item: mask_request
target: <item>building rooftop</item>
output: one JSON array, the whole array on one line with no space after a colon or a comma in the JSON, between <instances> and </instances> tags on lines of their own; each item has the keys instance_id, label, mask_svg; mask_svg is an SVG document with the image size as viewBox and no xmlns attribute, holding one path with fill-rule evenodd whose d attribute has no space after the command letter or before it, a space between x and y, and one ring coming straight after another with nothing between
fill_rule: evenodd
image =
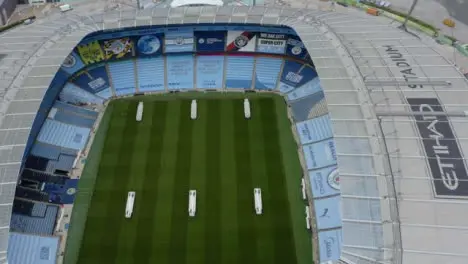
<instances>
[{"instance_id":1,"label":"building rooftop","mask_svg":"<svg viewBox=\"0 0 468 264\"><path fill-rule=\"evenodd\" d=\"M464 157L468 149L468 124L466 116L468 100L468 80L444 57L437 52L432 43L400 30L386 19L349 11L328 12L302 8L225 6L217 7L158 8L142 10L126 5L100 9L91 3L87 6L81 5L64 14L52 12L49 17L10 30L0 35L0 201L0 261L5 259L11 210L18 173L31 126L44 94L64 59L84 36L97 30L149 25L191 23L251 23L289 26L296 30L306 46L316 67L326 98L332 121L339 165L342 203L342 251L341 260L347 263L440 263L465 264L468 260L464 244L468 239L468 209L468 175ZM314 234L322 243L326 243L327 237Z\"/></svg>"}]
</instances>

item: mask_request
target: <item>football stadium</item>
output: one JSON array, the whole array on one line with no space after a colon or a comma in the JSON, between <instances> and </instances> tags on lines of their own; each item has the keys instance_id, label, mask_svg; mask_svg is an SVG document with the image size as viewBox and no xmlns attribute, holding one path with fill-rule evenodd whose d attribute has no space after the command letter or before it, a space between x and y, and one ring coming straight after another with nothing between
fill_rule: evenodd
<instances>
[{"instance_id":1,"label":"football stadium","mask_svg":"<svg viewBox=\"0 0 468 264\"><path fill-rule=\"evenodd\" d=\"M163 5L145 9L120 4L110 7L98 2L88 2L66 12L52 12L48 16L0 33L0 199L0 263L21 264L167 263L180 264L242 263L269 264L380 264L435 263L466 264L468 259L464 244L468 239L468 185L468 175L464 154L468 149L468 81L447 58L438 53L433 40L403 31L386 18L369 16L351 9L322 10L306 3L286 7L267 3L263 6L189 6L173 8Z\"/></svg>"}]
</instances>

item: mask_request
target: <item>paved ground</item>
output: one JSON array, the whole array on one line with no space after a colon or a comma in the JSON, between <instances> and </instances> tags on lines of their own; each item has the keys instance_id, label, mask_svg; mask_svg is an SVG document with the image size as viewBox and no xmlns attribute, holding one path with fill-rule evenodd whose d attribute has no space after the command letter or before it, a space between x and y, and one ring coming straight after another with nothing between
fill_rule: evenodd
<instances>
[{"instance_id":1,"label":"paved ground","mask_svg":"<svg viewBox=\"0 0 468 264\"><path fill-rule=\"evenodd\" d=\"M447 35L454 35L455 37L463 42L468 43L468 0L420 0L417 5L413 14L417 17L439 28ZM410 8L412 1L410 0L390 0L392 7L398 9L407 11ZM446 18L451 18L457 23L454 29L449 28L442 24L442 21Z\"/></svg>"}]
</instances>

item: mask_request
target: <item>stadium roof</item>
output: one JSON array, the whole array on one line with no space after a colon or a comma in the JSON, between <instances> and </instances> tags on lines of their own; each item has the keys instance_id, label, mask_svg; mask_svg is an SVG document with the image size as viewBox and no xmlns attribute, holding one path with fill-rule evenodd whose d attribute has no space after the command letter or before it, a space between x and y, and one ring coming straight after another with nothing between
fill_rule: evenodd
<instances>
[{"instance_id":1,"label":"stadium roof","mask_svg":"<svg viewBox=\"0 0 468 264\"><path fill-rule=\"evenodd\" d=\"M36 112L45 92L63 60L85 35L96 30L146 25L192 23L214 23L219 22L277 24L288 25L295 29L304 42L316 66L326 97L333 124L341 181L343 229L342 260L348 263L444 263L459 264L468 262L468 256L464 242L468 241L467 176L464 157L468 148L468 124L465 113L468 101L468 82L459 71L432 47L433 43L401 31L386 20L351 11L343 12L329 12L306 9L299 5L298 9L277 7L193 7L173 9L158 8L147 10L136 10L128 6L120 6L121 10L105 11L94 8L96 14L75 5L75 10L65 14L53 14L30 25L17 27L0 35L0 93L2 97L0 121L0 259L4 259L7 247L9 222L16 181L25 144ZM416 98L411 101L413 108L408 105L407 97ZM449 194L451 199L442 199ZM435 113L427 116L429 110Z\"/></svg>"}]
</instances>

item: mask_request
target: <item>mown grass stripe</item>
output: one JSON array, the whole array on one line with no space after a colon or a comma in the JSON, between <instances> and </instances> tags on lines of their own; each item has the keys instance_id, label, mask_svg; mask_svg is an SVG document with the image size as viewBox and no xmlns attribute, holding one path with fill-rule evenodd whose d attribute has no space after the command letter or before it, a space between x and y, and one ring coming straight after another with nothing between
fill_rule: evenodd
<instances>
[{"instance_id":1,"label":"mown grass stripe","mask_svg":"<svg viewBox=\"0 0 468 264\"><path fill-rule=\"evenodd\" d=\"M288 190L291 218L295 243L295 248L298 264L309 264L313 260L312 249L312 238L309 232L305 228L304 208L306 204L302 199L300 188L300 181L303 173L297 153L297 144L292 135L291 127L291 123L284 108L284 101L280 98L275 98L275 102L278 120L278 129L280 137L279 141L282 147L282 157L286 175L287 175L286 180Z\"/></svg>"},{"instance_id":2,"label":"mown grass stripe","mask_svg":"<svg viewBox=\"0 0 468 264\"><path fill-rule=\"evenodd\" d=\"M237 176L237 190L239 234L239 263L256 263L257 258L257 254L255 222L255 213L253 207L253 200L252 169L250 148L250 144L256 144L251 142L249 134L249 122L245 118L241 99L234 102L234 119L233 119L235 130L235 157Z\"/></svg>"},{"instance_id":3,"label":"mown grass stripe","mask_svg":"<svg viewBox=\"0 0 468 264\"><path fill-rule=\"evenodd\" d=\"M150 104L152 105L151 121L150 138L147 143L149 146L146 151L145 163L144 170L143 185L138 198L145 205L151 200L150 207L138 208L136 214L138 220L137 227L137 239L133 254L134 256L148 264L151 263L151 255L156 244L155 242L158 238L153 236L155 221L154 216L157 209L156 204L158 196L156 191L161 169L162 157L162 150L164 138L164 133L166 125L167 109L168 102L158 102Z\"/></svg>"},{"instance_id":4,"label":"mown grass stripe","mask_svg":"<svg viewBox=\"0 0 468 264\"><path fill-rule=\"evenodd\" d=\"M220 125L221 117L220 100L208 100L208 111L209 115L207 124L206 139L206 171L207 177L205 189L207 194L205 198L206 203L205 240L207 245L205 248L206 263L219 263L221 259L221 200L216 198L223 194L220 193L221 179L222 175L220 169L220 151L221 129Z\"/></svg>"},{"instance_id":5,"label":"mown grass stripe","mask_svg":"<svg viewBox=\"0 0 468 264\"><path fill-rule=\"evenodd\" d=\"M102 262L114 263L116 261L118 246L117 242L120 234L122 231L121 226L124 219L122 216L126 203L127 193L126 187L130 178L129 174L133 152L133 146L135 142L134 136L136 131L136 127L130 124L135 117L136 111L136 103L127 103L125 105L123 114L125 118L121 125L125 127L121 140L121 144L118 153L118 159L113 171L109 178L111 183L109 186L106 204L114 206L107 206L107 215L113 217L111 221L103 221L106 229L111 232L101 232L100 246L103 251L100 255L100 258Z\"/></svg>"},{"instance_id":6,"label":"mown grass stripe","mask_svg":"<svg viewBox=\"0 0 468 264\"><path fill-rule=\"evenodd\" d=\"M179 131L179 141L177 145L177 166L175 172L175 182L173 188L173 203L172 220L170 244L170 263L175 263L182 264L186 262L187 246L186 240L187 236L188 216L187 210L191 163L192 147L192 133L194 120L190 120L190 100L185 100L181 102L181 111L179 115L180 122Z\"/></svg>"},{"instance_id":7,"label":"mown grass stripe","mask_svg":"<svg viewBox=\"0 0 468 264\"><path fill-rule=\"evenodd\" d=\"M267 166L267 173L269 176L269 190L274 196L269 199L269 208L275 217L272 218L274 227L272 230L274 235L273 237L274 245L273 251L274 259L274 263L282 264L287 263L297 263L292 232L292 226L290 214L289 201L286 188L285 175L281 153L281 147L279 143L279 137L276 108L273 99L269 98L260 98L261 106L261 112L262 120L269 120L264 123L263 135L263 139L265 143L265 150L268 154L269 166Z\"/></svg>"},{"instance_id":8,"label":"mown grass stripe","mask_svg":"<svg viewBox=\"0 0 468 264\"><path fill-rule=\"evenodd\" d=\"M114 108L113 104L107 106L107 108L101 119L99 128L94 136L93 142L88 154L86 161L86 165L83 171L79 182L78 191L76 195L67 236L65 256L62 262L74 264L78 262L86 226L88 224L87 217L91 207L91 202L95 187L98 172L101 161L102 151L107 138L106 136L109 126ZM91 234L95 235L95 231Z\"/></svg>"},{"instance_id":9,"label":"mown grass stripe","mask_svg":"<svg viewBox=\"0 0 468 264\"><path fill-rule=\"evenodd\" d=\"M100 256L100 241L102 233L98 231L106 227L105 217L106 219L107 205L108 185L112 183L112 173L119 157L117 151L111 152L103 151L102 154L101 161L98 167L98 176L96 180L94 192L88 214L78 261L78 263L89 263L92 261L96 261ZM122 111L122 107L117 105L113 105L113 113L110 119L109 130L113 132L112 135L107 135L104 144L104 149L112 149L119 150L121 139L123 136L124 128L126 127L121 125L121 123L126 120L117 114Z\"/></svg>"},{"instance_id":10,"label":"mown grass stripe","mask_svg":"<svg viewBox=\"0 0 468 264\"><path fill-rule=\"evenodd\" d=\"M221 100L221 105L220 109L222 116L220 123L220 164L221 168L220 195L218 196L222 203L221 214L221 247L222 259L220 263L227 264L240 264L238 252L239 251L238 216L237 180L237 169L235 159L236 155L235 146L234 113L233 104L231 100Z\"/></svg>"},{"instance_id":11,"label":"mown grass stripe","mask_svg":"<svg viewBox=\"0 0 468 264\"><path fill-rule=\"evenodd\" d=\"M271 193L269 186L269 177L272 176L267 174L267 166L270 166L269 156L272 155L267 152L265 144L272 144L264 139L263 138L264 133L268 133L268 131L263 131L269 128L264 128L264 124L270 122L270 120L264 120L261 115L262 101L254 98L251 102L252 119L248 121L249 123L249 128L250 138L255 140L250 145L251 160L252 166L252 176L254 188L255 187L261 188L262 192L263 208L263 215L255 217L255 225L257 237L257 261L260 263L274 263L272 251L273 251L273 236L274 232L272 224L272 218L276 217L270 210L269 201L275 193Z\"/></svg>"},{"instance_id":12,"label":"mown grass stripe","mask_svg":"<svg viewBox=\"0 0 468 264\"><path fill-rule=\"evenodd\" d=\"M202 264L207 263L205 260L205 245L210 242L203 239L200 239L204 237L206 217L207 217L206 198L208 194L205 190L205 183L207 179L206 170L206 161L207 163L206 148L207 142L205 136L209 127L207 126L208 118L207 100L198 100L198 118L193 122L192 145L192 159L190 175L190 185L189 189L197 190L197 212L194 218L187 217L188 226L187 235L187 253L186 264ZM187 210L187 205L184 209Z\"/></svg>"},{"instance_id":13,"label":"mown grass stripe","mask_svg":"<svg viewBox=\"0 0 468 264\"><path fill-rule=\"evenodd\" d=\"M154 187L158 197L154 203L148 200L148 204L155 204L156 209L154 216L153 229L153 237L154 249L149 262L161 264L170 263L170 243L172 236L171 229L176 223L172 223L174 191L178 189L175 188L175 175L176 169L179 165L180 161L177 160L179 139L179 127L181 111L181 101L169 101L167 107L165 127L164 131L162 152L160 173L158 181Z\"/></svg>"},{"instance_id":14,"label":"mown grass stripe","mask_svg":"<svg viewBox=\"0 0 468 264\"><path fill-rule=\"evenodd\" d=\"M146 158L150 145L148 143L151 139L152 115L153 106L150 104L144 104L144 113L142 121L137 122L134 116L129 125L137 127L134 136L135 140L131 150L133 154L130 161L129 174L129 178L127 186L127 190L136 192L136 197L134 206L132 219L126 219L123 221L121 230L118 239L119 240L118 247L119 249L116 253L116 264L125 264L138 262L139 256L133 254L138 235L138 223L140 215L139 214L148 210L145 205L145 201L142 196L142 191L145 178L145 169L147 162ZM123 215L123 210L121 214Z\"/></svg>"}]
</instances>

